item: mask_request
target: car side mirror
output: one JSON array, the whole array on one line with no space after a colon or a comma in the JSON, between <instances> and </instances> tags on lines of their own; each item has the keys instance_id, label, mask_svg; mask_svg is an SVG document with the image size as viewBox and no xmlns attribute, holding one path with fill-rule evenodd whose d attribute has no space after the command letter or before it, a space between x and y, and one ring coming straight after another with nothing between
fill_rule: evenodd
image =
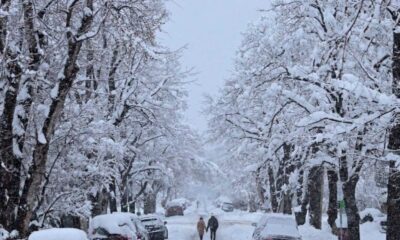
<instances>
[{"instance_id":1,"label":"car side mirror","mask_svg":"<svg viewBox=\"0 0 400 240\"><path fill-rule=\"evenodd\" d=\"M168 224L167 223L167 221L164 221L164 225Z\"/></svg>"},{"instance_id":2,"label":"car side mirror","mask_svg":"<svg viewBox=\"0 0 400 240\"><path fill-rule=\"evenodd\" d=\"M257 223L253 223L251 224L253 227L257 227Z\"/></svg>"}]
</instances>

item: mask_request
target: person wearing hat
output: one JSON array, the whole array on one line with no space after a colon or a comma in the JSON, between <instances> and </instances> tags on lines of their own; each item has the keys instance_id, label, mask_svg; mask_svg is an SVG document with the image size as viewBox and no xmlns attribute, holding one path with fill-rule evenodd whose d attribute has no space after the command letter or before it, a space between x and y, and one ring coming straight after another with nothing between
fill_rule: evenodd
<instances>
[{"instance_id":1,"label":"person wearing hat","mask_svg":"<svg viewBox=\"0 0 400 240\"><path fill-rule=\"evenodd\" d=\"M204 233L206 228L206 225L203 219L203 217L200 217L199 221L197 223L197 229L200 239L201 240L203 240Z\"/></svg>"},{"instance_id":2,"label":"person wearing hat","mask_svg":"<svg viewBox=\"0 0 400 240\"><path fill-rule=\"evenodd\" d=\"M219 224L217 219L214 215L213 213L212 213L207 225L206 231L208 231L209 228L210 230L210 239L212 240L216 240L216 232L218 228Z\"/></svg>"}]
</instances>

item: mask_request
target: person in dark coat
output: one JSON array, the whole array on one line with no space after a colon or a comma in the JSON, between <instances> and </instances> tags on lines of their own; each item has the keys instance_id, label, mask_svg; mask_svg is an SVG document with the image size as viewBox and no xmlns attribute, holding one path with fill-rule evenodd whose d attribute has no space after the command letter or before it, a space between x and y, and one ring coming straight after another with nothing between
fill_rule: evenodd
<instances>
[{"instance_id":1,"label":"person in dark coat","mask_svg":"<svg viewBox=\"0 0 400 240\"><path fill-rule=\"evenodd\" d=\"M210 230L210 239L212 240L216 240L216 232L219 226L219 224L217 219L212 213L211 216L209 220L208 221L207 228L206 230L207 232L209 228Z\"/></svg>"}]
</instances>

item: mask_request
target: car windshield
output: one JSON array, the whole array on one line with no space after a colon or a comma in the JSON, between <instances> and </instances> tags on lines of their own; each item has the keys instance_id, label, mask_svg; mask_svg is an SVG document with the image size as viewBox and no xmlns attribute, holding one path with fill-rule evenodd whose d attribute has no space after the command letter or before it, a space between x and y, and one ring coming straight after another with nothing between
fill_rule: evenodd
<instances>
[{"instance_id":1,"label":"car windshield","mask_svg":"<svg viewBox=\"0 0 400 240\"><path fill-rule=\"evenodd\" d=\"M150 225L159 224L159 220L156 218L145 218L147 219L142 219L141 222L145 225Z\"/></svg>"},{"instance_id":2,"label":"car windshield","mask_svg":"<svg viewBox=\"0 0 400 240\"><path fill-rule=\"evenodd\" d=\"M94 233L98 235L107 236L111 234L105 229L101 227L99 227L95 229L94 232Z\"/></svg>"}]
</instances>

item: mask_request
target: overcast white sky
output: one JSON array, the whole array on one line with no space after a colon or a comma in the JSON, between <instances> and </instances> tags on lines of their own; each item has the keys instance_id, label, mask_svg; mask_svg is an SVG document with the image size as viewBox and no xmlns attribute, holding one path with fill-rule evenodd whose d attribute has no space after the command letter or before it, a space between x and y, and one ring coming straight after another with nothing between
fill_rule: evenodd
<instances>
[{"instance_id":1,"label":"overcast white sky","mask_svg":"<svg viewBox=\"0 0 400 240\"><path fill-rule=\"evenodd\" d=\"M269 0L171 0L168 4L168 8L171 14L170 20L164 28L166 33L161 36L165 44L173 49L177 49L187 45L187 49L184 53L182 61L184 67L191 68L192 66L197 74L194 78L197 81L189 86L188 109L186 113L186 117L189 124L195 129L201 132L205 130L207 126L206 117L199 112L203 109L204 94L216 95L233 68L233 59L242 39L241 33L245 31L248 23L258 19L260 15L258 10L267 8Z\"/></svg>"}]
</instances>

